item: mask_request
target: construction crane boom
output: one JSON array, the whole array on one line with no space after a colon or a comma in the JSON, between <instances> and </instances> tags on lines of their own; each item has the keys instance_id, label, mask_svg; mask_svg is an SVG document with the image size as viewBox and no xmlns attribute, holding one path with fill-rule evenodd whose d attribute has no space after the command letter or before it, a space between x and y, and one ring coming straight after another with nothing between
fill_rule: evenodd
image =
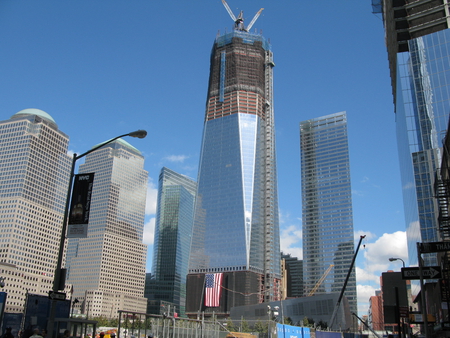
<instances>
[{"instance_id":1,"label":"construction crane boom","mask_svg":"<svg viewBox=\"0 0 450 338\"><path fill-rule=\"evenodd\" d=\"M314 295L314 294L319 287L327 276L328 274L334 266L335 265L331 264L330 265L328 268L315 285L312 290L308 293L307 297Z\"/></svg>"},{"instance_id":2,"label":"construction crane boom","mask_svg":"<svg viewBox=\"0 0 450 338\"><path fill-rule=\"evenodd\" d=\"M367 236L361 234L360 239L357 248L353 256L353 258L346 277L337 302L331 318L329 327L332 328L343 296L345 290L355 262L362 240Z\"/></svg>"},{"instance_id":3,"label":"construction crane boom","mask_svg":"<svg viewBox=\"0 0 450 338\"><path fill-rule=\"evenodd\" d=\"M230 16L233 20L235 23L237 20L234 14L231 10L226 1L224 0L222 0L222 2Z\"/></svg>"},{"instance_id":4,"label":"construction crane boom","mask_svg":"<svg viewBox=\"0 0 450 338\"><path fill-rule=\"evenodd\" d=\"M232 19L235 23L235 29L237 30L246 31L248 32L256 21L264 8L261 8L256 14L246 29L245 25L244 27L244 22L243 11L239 11L241 12L237 18L236 17L225 0L222 0L222 2L227 11Z\"/></svg>"},{"instance_id":5,"label":"construction crane boom","mask_svg":"<svg viewBox=\"0 0 450 338\"><path fill-rule=\"evenodd\" d=\"M255 15L254 17L246 29L248 32L252 27L253 25L256 21L260 15L264 8L261 8Z\"/></svg>"},{"instance_id":6,"label":"construction crane boom","mask_svg":"<svg viewBox=\"0 0 450 338\"><path fill-rule=\"evenodd\" d=\"M378 338L381 338L373 329L369 327L365 321L364 321L353 312L352 311L352 315L356 317L360 322Z\"/></svg>"}]
</instances>

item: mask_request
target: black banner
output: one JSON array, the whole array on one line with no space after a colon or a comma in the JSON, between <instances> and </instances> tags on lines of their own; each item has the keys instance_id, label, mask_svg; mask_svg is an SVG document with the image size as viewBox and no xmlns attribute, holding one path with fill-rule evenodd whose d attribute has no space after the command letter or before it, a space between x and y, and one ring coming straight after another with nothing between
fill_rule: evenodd
<instances>
[{"instance_id":1,"label":"black banner","mask_svg":"<svg viewBox=\"0 0 450 338\"><path fill-rule=\"evenodd\" d=\"M74 185L72 193L71 205L68 224L69 224L67 238L87 237L87 226L89 222L89 218L93 183L94 177L94 173L88 173L86 174L79 174L75 175Z\"/></svg>"}]
</instances>

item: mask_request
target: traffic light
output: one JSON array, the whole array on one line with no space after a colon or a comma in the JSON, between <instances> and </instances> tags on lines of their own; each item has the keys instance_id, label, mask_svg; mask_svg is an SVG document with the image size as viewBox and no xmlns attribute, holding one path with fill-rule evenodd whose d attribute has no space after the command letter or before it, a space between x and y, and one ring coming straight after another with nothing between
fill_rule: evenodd
<instances>
[{"instance_id":1,"label":"traffic light","mask_svg":"<svg viewBox=\"0 0 450 338\"><path fill-rule=\"evenodd\" d=\"M0 288L3 288L5 285L4 277L0 277Z\"/></svg>"}]
</instances>

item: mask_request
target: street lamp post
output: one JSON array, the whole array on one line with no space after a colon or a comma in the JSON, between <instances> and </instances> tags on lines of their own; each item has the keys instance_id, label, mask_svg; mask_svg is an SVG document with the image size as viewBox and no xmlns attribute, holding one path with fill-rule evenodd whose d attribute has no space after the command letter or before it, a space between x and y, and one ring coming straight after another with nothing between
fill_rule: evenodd
<instances>
[{"instance_id":1,"label":"street lamp post","mask_svg":"<svg viewBox=\"0 0 450 338\"><path fill-rule=\"evenodd\" d=\"M395 292L396 304L398 315L398 324L397 322L398 328L399 336L401 335L402 327L404 328L403 318L400 317L400 309L399 300L398 287L395 287ZM405 263L403 259L399 258L392 257L388 259L391 262L399 260L402 261L403 267L404 269L405 267Z\"/></svg>"},{"instance_id":2,"label":"street lamp post","mask_svg":"<svg viewBox=\"0 0 450 338\"><path fill-rule=\"evenodd\" d=\"M389 259L390 263L391 262L399 260L402 261L403 265L403 269L405 267L405 263L403 259L399 258L396 258L392 257L390 258Z\"/></svg>"},{"instance_id":3,"label":"street lamp post","mask_svg":"<svg viewBox=\"0 0 450 338\"><path fill-rule=\"evenodd\" d=\"M77 160L84 157L90 153L120 138L128 136L138 138L145 138L148 133L144 130L138 130L133 132L132 132L115 137L98 145L83 153L81 155L73 154L70 176L66 199L62 228L61 232L57 262L53 281L52 294L57 293L60 287L64 288L64 286L60 286L61 282L62 261L63 257L66 237L68 216L73 185L73 180L75 169L75 165ZM57 299L52 298L50 313L47 325L47 333L49 338L53 338L54 324Z\"/></svg>"}]
</instances>

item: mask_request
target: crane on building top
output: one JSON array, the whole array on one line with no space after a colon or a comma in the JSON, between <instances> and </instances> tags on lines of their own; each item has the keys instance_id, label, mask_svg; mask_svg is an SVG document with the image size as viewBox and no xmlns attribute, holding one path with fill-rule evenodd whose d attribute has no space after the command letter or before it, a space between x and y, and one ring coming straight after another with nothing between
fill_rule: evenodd
<instances>
[{"instance_id":1,"label":"crane on building top","mask_svg":"<svg viewBox=\"0 0 450 338\"><path fill-rule=\"evenodd\" d=\"M327 276L328 274L334 266L335 265L331 264L330 265L326 271L325 272L312 289L308 294L307 296L313 296L316 291L322 283Z\"/></svg>"},{"instance_id":2,"label":"crane on building top","mask_svg":"<svg viewBox=\"0 0 450 338\"><path fill-rule=\"evenodd\" d=\"M234 29L248 32L252 27L260 15L262 11L265 8L261 8L255 15L248 26L246 27L244 26L244 22L243 11L241 10L239 15L236 19L236 17L230 8L225 0L221 0L228 13L235 23Z\"/></svg>"}]
</instances>

